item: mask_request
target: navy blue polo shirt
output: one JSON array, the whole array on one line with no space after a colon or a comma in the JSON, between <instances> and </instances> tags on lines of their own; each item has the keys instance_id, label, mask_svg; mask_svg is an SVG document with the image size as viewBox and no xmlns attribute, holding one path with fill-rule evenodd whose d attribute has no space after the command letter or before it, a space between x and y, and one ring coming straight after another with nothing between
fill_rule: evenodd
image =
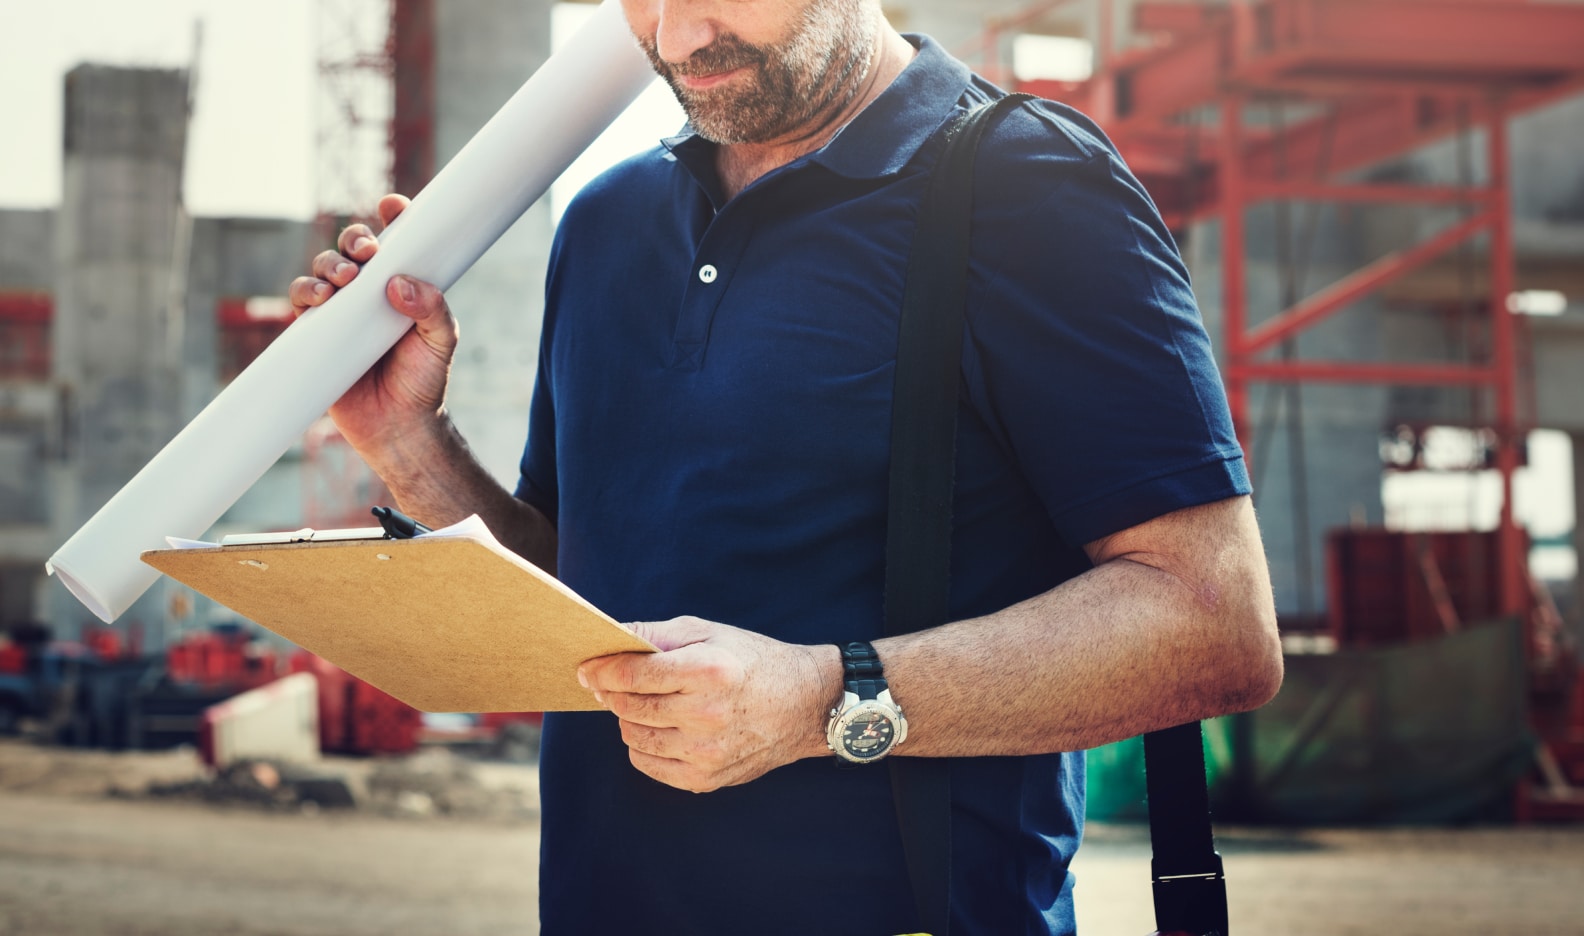
<instances>
[{"instance_id":1,"label":"navy blue polo shirt","mask_svg":"<svg viewBox=\"0 0 1584 936\"><path fill-rule=\"evenodd\" d=\"M821 150L771 172L728 202L713 168L713 144L687 133L617 166L586 187L565 213L553 250L538 378L518 494L558 523L560 579L619 620L700 616L806 645L880 637L891 394L900 299L922 191L942 144L935 132L957 109L1001 94L927 39L913 38L921 51L902 76ZM958 448L951 602L955 619L985 615L1050 589L1090 568L1082 545L1173 510L1246 493L1248 485L1211 354L1178 254L1150 201L1095 125L1070 109L1046 101L1010 112L985 140L978 162ZM886 770L838 766L834 758L801 760L747 784L699 796L667 787L633 770L610 713L550 714L543 734L541 910L543 933L896 934L917 929ZM952 763L954 934L1069 933L1073 927L1070 860L1082 835L1083 754L955 759ZM892 685L904 709L911 687Z\"/></svg>"}]
</instances>

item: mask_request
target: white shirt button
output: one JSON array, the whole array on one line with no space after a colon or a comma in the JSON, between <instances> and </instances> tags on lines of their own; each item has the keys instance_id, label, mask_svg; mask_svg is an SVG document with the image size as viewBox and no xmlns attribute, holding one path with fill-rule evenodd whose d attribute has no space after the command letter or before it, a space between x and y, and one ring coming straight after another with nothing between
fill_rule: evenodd
<instances>
[{"instance_id":1,"label":"white shirt button","mask_svg":"<svg viewBox=\"0 0 1584 936\"><path fill-rule=\"evenodd\" d=\"M710 264L706 264L699 268L698 274L700 281L706 284L712 283L716 280L718 273L717 268Z\"/></svg>"}]
</instances>

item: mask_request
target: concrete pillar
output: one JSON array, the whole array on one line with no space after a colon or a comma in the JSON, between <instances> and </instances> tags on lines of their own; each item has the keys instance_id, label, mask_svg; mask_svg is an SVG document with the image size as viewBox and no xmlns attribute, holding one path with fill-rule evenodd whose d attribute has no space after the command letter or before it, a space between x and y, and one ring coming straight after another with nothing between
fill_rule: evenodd
<instances>
[{"instance_id":1,"label":"concrete pillar","mask_svg":"<svg viewBox=\"0 0 1584 936\"><path fill-rule=\"evenodd\" d=\"M62 541L106 501L172 437L180 424L185 275L190 224L181 203L181 185L188 116L188 77L185 71L132 69L84 65L66 77L63 199L56 226L56 264L53 379L66 404L63 461L54 489L57 542ZM60 634L71 635L91 616L59 588L50 617ZM132 607L123 620L155 627L164 621L159 588Z\"/></svg>"},{"instance_id":2,"label":"concrete pillar","mask_svg":"<svg viewBox=\"0 0 1584 936\"><path fill-rule=\"evenodd\" d=\"M461 341L452 375L448 403L453 418L484 465L509 488L515 487L538 357L538 342L543 313L543 284L553 230L547 197L535 205L447 294L461 324ZM435 0L435 26L436 162L443 166L549 56L551 0Z\"/></svg>"}]
</instances>

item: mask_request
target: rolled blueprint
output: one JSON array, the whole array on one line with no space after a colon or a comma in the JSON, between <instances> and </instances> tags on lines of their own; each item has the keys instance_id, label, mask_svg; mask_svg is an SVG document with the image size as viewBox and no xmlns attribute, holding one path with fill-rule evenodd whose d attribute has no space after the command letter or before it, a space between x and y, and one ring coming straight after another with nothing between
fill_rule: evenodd
<instances>
[{"instance_id":1,"label":"rolled blueprint","mask_svg":"<svg viewBox=\"0 0 1584 936\"><path fill-rule=\"evenodd\" d=\"M449 289L655 77L626 25L617 0L606 0L564 48L551 57L427 186L382 237L380 250L352 283L296 321L49 559L46 568L99 618L113 622L155 581L159 573L139 560L141 551L163 547L167 536L197 538L243 495L318 417L400 338L412 323L387 305L385 287L392 275L405 274Z\"/></svg>"}]
</instances>

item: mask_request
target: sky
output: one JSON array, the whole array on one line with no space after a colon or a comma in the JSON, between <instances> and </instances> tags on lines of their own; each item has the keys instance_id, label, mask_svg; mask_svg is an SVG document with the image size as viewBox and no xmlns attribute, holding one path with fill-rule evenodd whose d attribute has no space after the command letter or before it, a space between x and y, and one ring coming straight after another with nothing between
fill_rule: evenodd
<instances>
[{"instance_id":1,"label":"sky","mask_svg":"<svg viewBox=\"0 0 1584 936\"><path fill-rule=\"evenodd\" d=\"M315 215L315 140L318 48L315 28L324 16L322 0L0 0L0 207L53 207L60 201L62 85L65 73L80 62L174 68L196 65L197 85L188 145L184 200L190 212L202 216L269 216L305 219ZM572 189L555 192L558 205L603 167L679 128L681 112L658 83L567 175ZM555 10L554 39L569 35L592 6L567 4ZM375 19L383 16L386 5L378 0L361 0ZM360 0L333 0L336 8L356 10ZM195 28L202 22L202 40L195 42Z\"/></svg>"},{"instance_id":2,"label":"sky","mask_svg":"<svg viewBox=\"0 0 1584 936\"><path fill-rule=\"evenodd\" d=\"M203 37L197 60L198 86L189 142L186 199L190 211L202 215L258 215L306 218L313 214L313 148L315 56L311 18L315 0L271 0L267 3L217 0L0 0L0 191L0 204L10 208L54 206L60 199L62 83L66 71L81 62L158 67L188 67L194 60L196 23L203 22Z\"/></svg>"}]
</instances>

